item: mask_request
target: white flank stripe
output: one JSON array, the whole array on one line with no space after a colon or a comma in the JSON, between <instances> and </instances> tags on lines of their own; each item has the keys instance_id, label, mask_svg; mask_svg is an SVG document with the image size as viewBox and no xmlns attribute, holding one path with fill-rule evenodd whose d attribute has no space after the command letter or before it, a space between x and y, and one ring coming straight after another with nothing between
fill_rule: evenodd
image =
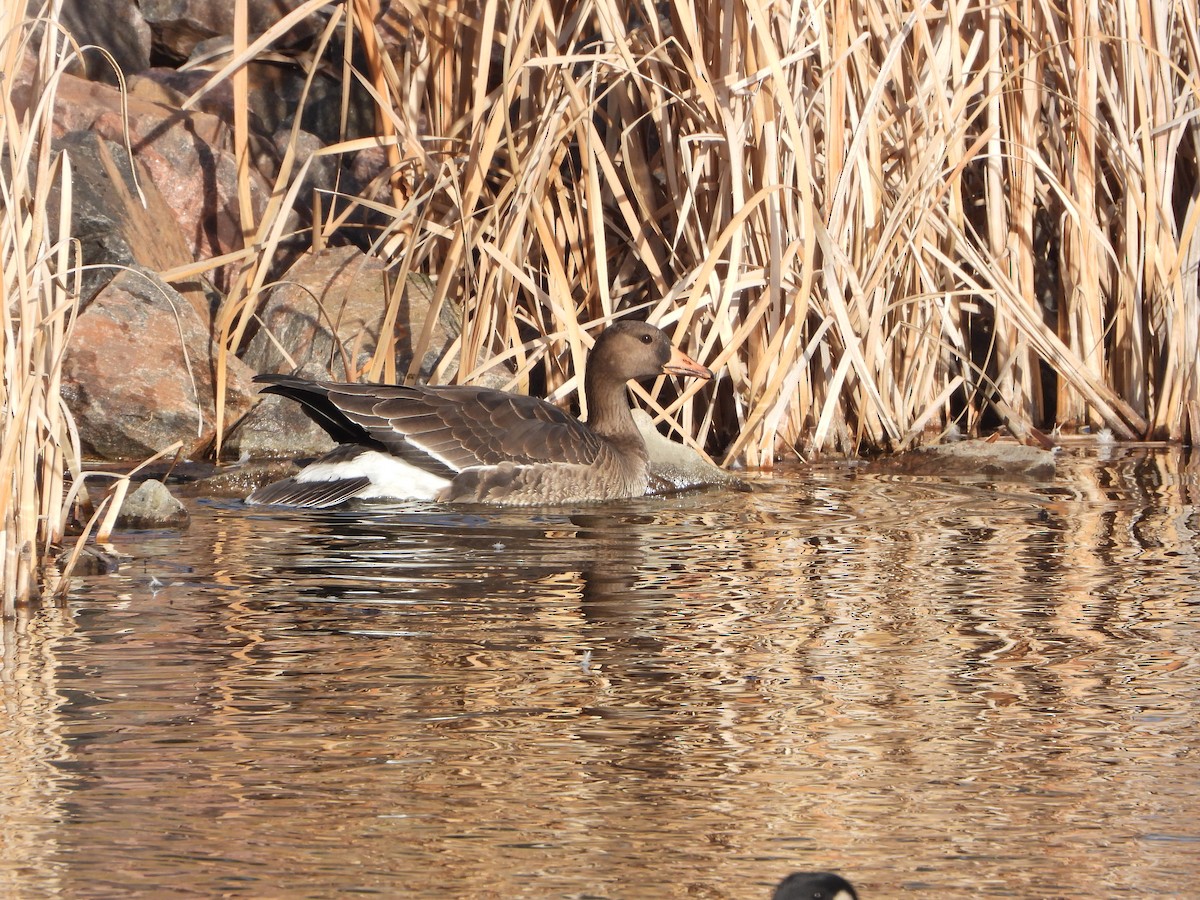
<instances>
[{"instance_id":1,"label":"white flank stripe","mask_svg":"<svg viewBox=\"0 0 1200 900\"><path fill-rule=\"evenodd\" d=\"M447 479L432 474L388 454L368 450L351 459L332 462L316 462L306 467L295 476L295 481L306 483L332 481L366 476L372 484L356 496L365 499L435 499L438 493L450 483Z\"/></svg>"}]
</instances>

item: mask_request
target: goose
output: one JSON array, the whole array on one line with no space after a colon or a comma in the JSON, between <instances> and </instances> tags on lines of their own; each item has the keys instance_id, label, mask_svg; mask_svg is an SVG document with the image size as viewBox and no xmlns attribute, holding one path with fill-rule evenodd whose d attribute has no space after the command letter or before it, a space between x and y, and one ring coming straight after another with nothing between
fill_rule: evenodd
<instances>
[{"instance_id":1,"label":"goose","mask_svg":"<svg viewBox=\"0 0 1200 900\"><path fill-rule=\"evenodd\" d=\"M600 334L587 362L583 387L590 418L586 425L545 400L474 386L377 385L316 381L288 374L260 374L254 380L267 386L262 391L295 400L340 446L291 477L254 490L246 499L247 504L325 508L353 499L422 499L518 506L587 503L636 497L646 494L649 479L647 450L632 416L626 383L667 373L710 380L712 372L673 346L661 329L647 323L627 321L613 324Z\"/></svg>"},{"instance_id":2,"label":"goose","mask_svg":"<svg viewBox=\"0 0 1200 900\"><path fill-rule=\"evenodd\" d=\"M858 900L856 891L849 882L837 874L825 872L797 872L788 876L776 887L772 900Z\"/></svg>"}]
</instances>

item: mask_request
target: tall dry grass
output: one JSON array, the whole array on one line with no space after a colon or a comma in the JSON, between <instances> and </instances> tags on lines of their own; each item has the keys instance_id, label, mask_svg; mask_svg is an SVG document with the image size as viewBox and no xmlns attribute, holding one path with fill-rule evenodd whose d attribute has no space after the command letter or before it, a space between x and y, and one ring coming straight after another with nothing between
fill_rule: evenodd
<instances>
[{"instance_id":1,"label":"tall dry grass","mask_svg":"<svg viewBox=\"0 0 1200 900\"><path fill-rule=\"evenodd\" d=\"M0 242L0 295L5 313L1 335L4 371L0 395L0 618L6 619L48 592L65 593L71 571L90 535L107 541L133 473L85 472L74 422L60 395L62 368L78 306L83 268L77 241L71 236L73 185L69 155L56 151L52 143L56 89L66 68L86 49L78 46L60 26L61 3L47 3L30 15L21 3L5 5L0 23ZM109 489L75 536L70 553L62 553L67 527L92 504L84 485L97 480L109 481ZM178 451L178 442L153 458Z\"/></svg>"},{"instance_id":2,"label":"tall dry grass","mask_svg":"<svg viewBox=\"0 0 1200 900\"><path fill-rule=\"evenodd\" d=\"M997 422L1026 438L1038 428L1104 425L1123 438L1199 436L1197 271L1200 264L1200 52L1196 5L1188 0L1132 5L1110 2L897 4L880 0L764 4L758 0L643 2L480 2L447 6L398 1L381 21L375 0L335 3L323 45L365 49L362 69L345 68L377 101L378 141L349 140L324 152L351 153L374 141L387 147L390 169L370 199L331 194L319 198L318 243L365 205L391 219L373 245L401 270L432 278L435 306L452 303L464 317L458 364L441 376L469 381L498 358L516 367L518 385L538 366L556 397L571 393L585 351L603 321L633 313L670 327L687 351L724 372L720 386L661 396L681 432L754 467L795 451L901 449L929 439L952 422L969 431ZM231 348L244 335L263 285L263 269L253 258L226 307L225 330ZM271 215L246 225L248 239L264 259L303 168L288 162ZM240 57L212 79L218 83L287 30L285 23L253 44L239 36ZM386 345L372 375L387 375Z\"/></svg>"},{"instance_id":3,"label":"tall dry grass","mask_svg":"<svg viewBox=\"0 0 1200 900\"><path fill-rule=\"evenodd\" d=\"M72 433L72 424L59 396L61 368L79 288L77 248L68 236L72 192L69 160L53 153L50 139L55 86L65 54L64 38L56 29L56 20L43 11L41 48L34 55L28 44L36 23L25 19L24 4L6 4L0 24L0 63L4 77L0 87L0 259L3 272L0 294L5 310L3 333L4 378L0 394L0 556L3 579L3 616L11 616L16 607L40 595L44 563L61 540L69 506L65 501L65 476L69 465L79 470L79 449ZM27 50L30 55L25 72L33 78L38 101L22 114L14 99ZM61 224L52 229L52 193L59 197L53 219Z\"/></svg>"}]
</instances>

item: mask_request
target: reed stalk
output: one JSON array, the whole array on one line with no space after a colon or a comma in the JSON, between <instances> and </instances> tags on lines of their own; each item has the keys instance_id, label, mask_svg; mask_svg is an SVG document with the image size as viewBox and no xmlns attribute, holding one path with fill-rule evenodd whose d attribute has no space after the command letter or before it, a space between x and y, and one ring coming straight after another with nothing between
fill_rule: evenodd
<instances>
[{"instance_id":1,"label":"reed stalk","mask_svg":"<svg viewBox=\"0 0 1200 900\"><path fill-rule=\"evenodd\" d=\"M51 136L54 95L64 59L70 54L70 44L57 27L57 8L43 9L40 47L34 51L29 40L35 23L25 19L23 4L7 4L0 22L0 63L4 76L0 89L0 260L3 272L0 294L6 314L3 329L4 376L0 396L3 419L0 435L0 565L3 575L3 617L9 617L41 594L48 562L62 539L68 511L63 499L67 469L77 474L81 467L78 445L72 438L72 422L60 398L61 363L69 337L79 289L78 249L70 237L72 183L69 159L51 151ZM31 80L37 103L18 104L13 92ZM52 192L57 192L57 208L52 210Z\"/></svg>"}]
</instances>

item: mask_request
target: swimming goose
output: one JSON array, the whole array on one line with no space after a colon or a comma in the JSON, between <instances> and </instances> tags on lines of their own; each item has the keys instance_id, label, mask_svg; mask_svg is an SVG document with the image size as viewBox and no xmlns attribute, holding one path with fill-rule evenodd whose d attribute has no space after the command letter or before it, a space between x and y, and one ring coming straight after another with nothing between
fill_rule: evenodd
<instances>
[{"instance_id":1,"label":"swimming goose","mask_svg":"<svg viewBox=\"0 0 1200 900\"><path fill-rule=\"evenodd\" d=\"M713 373L671 345L665 333L650 324L629 321L612 325L600 334L588 360L583 388L590 417L585 425L545 400L473 386L443 386L352 384L314 381L291 375L262 374L254 380L267 385L262 391L294 399L340 446L291 477L258 489L247 498L248 503L323 508L352 499L422 499L514 505L564 504L628 498L645 495L648 483L648 458L643 440L633 420L626 389L627 382L668 373L709 379Z\"/></svg>"},{"instance_id":2,"label":"swimming goose","mask_svg":"<svg viewBox=\"0 0 1200 900\"><path fill-rule=\"evenodd\" d=\"M796 872L784 879L777 887L773 895L773 900L857 900L857 895L850 883L836 874L824 872Z\"/></svg>"}]
</instances>

